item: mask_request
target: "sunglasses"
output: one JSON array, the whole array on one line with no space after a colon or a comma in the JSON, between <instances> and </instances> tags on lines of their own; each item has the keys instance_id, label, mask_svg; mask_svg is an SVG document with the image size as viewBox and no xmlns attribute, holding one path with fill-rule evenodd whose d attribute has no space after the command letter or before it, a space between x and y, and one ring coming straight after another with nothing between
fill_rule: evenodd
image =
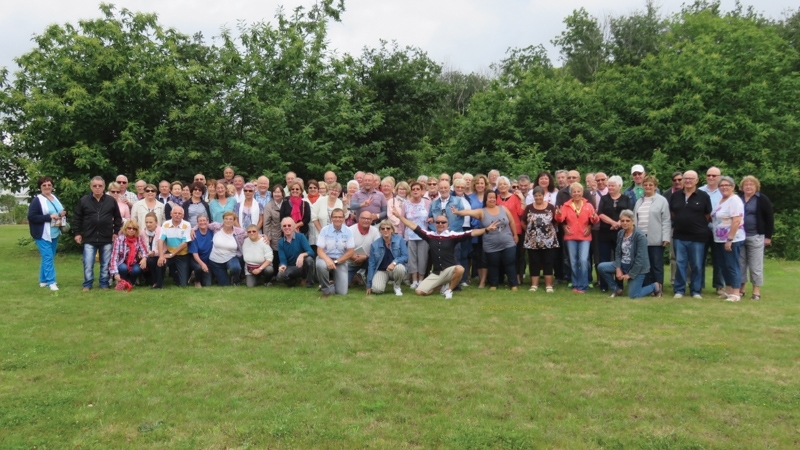
<instances>
[{"instance_id":1,"label":"sunglasses","mask_svg":"<svg viewBox=\"0 0 800 450\"><path fill-rule=\"evenodd\" d=\"M117 190L113 190L109 192L113 194L117 194L121 191ZM97 187L101 187L99 186L94 186Z\"/></svg>"},{"instance_id":2,"label":"sunglasses","mask_svg":"<svg viewBox=\"0 0 800 450\"><path fill-rule=\"evenodd\" d=\"M244 189L244 192L249 192L251 193L255 191L251 189L250 189Z\"/></svg>"},{"instance_id":3,"label":"sunglasses","mask_svg":"<svg viewBox=\"0 0 800 450\"><path fill-rule=\"evenodd\" d=\"M319 188L315 186L314 186L310 186L309 185L308 190L315 190Z\"/></svg>"},{"instance_id":4,"label":"sunglasses","mask_svg":"<svg viewBox=\"0 0 800 450\"><path fill-rule=\"evenodd\" d=\"M128 182L126 181L115 181L119 184L128 184Z\"/></svg>"},{"instance_id":5,"label":"sunglasses","mask_svg":"<svg viewBox=\"0 0 800 450\"><path fill-rule=\"evenodd\" d=\"M446 224L449 222L445 221L435 221L436 224Z\"/></svg>"},{"instance_id":6,"label":"sunglasses","mask_svg":"<svg viewBox=\"0 0 800 450\"><path fill-rule=\"evenodd\" d=\"M153 189L145 189L145 193L154 193L157 192Z\"/></svg>"},{"instance_id":7,"label":"sunglasses","mask_svg":"<svg viewBox=\"0 0 800 450\"><path fill-rule=\"evenodd\" d=\"M383 231L390 231L393 229L390 227L380 227L380 230Z\"/></svg>"},{"instance_id":8,"label":"sunglasses","mask_svg":"<svg viewBox=\"0 0 800 450\"><path fill-rule=\"evenodd\" d=\"M437 186L437 183L428 183L428 186Z\"/></svg>"},{"instance_id":9,"label":"sunglasses","mask_svg":"<svg viewBox=\"0 0 800 450\"><path fill-rule=\"evenodd\" d=\"M511 188L514 189L518 189L518 186L516 185L512 185Z\"/></svg>"},{"instance_id":10,"label":"sunglasses","mask_svg":"<svg viewBox=\"0 0 800 450\"><path fill-rule=\"evenodd\" d=\"M250 230L252 231L247 231L247 234L257 234L258 232L254 230Z\"/></svg>"},{"instance_id":11,"label":"sunglasses","mask_svg":"<svg viewBox=\"0 0 800 450\"><path fill-rule=\"evenodd\" d=\"M96 188L102 188L105 186L101 184L94 184L92 185L91 186L91 187Z\"/></svg>"},{"instance_id":12,"label":"sunglasses","mask_svg":"<svg viewBox=\"0 0 800 450\"><path fill-rule=\"evenodd\" d=\"M681 178L677 178L672 180L673 183L682 182L682 179Z\"/></svg>"},{"instance_id":13,"label":"sunglasses","mask_svg":"<svg viewBox=\"0 0 800 450\"><path fill-rule=\"evenodd\" d=\"M138 231L137 228L131 227L126 227L126 230L133 230Z\"/></svg>"}]
</instances>

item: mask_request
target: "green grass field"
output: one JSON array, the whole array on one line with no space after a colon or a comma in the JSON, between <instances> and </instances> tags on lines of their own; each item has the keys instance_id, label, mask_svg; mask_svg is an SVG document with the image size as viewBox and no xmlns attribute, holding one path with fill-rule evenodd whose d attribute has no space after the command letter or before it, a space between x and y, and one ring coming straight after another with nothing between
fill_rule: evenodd
<instances>
[{"instance_id":1,"label":"green grass field","mask_svg":"<svg viewBox=\"0 0 800 450\"><path fill-rule=\"evenodd\" d=\"M16 241L28 236L27 227L0 226L0 449L192 449L295 448L299 449L404 448L503 449L508 448L783 449L800 448L800 323L798 263L768 261L764 301L733 304L718 300L610 299L600 292L579 296L563 288L554 294L466 289L448 302L440 296L367 296L361 291L323 300L311 289L264 288L136 289L132 292L81 292L82 271L79 254L57 258L59 293L37 288L39 256L33 244L21 248Z\"/></svg>"}]
</instances>

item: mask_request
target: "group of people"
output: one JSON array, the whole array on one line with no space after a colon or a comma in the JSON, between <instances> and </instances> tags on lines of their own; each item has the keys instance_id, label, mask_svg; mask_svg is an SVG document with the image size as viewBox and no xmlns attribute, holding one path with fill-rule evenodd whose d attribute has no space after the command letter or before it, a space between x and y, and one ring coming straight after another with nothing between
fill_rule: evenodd
<instances>
[{"instance_id":1,"label":"group of people","mask_svg":"<svg viewBox=\"0 0 800 450\"><path fill-rule=\"evenodd\" d=\"M710 250L717 295L733 302L743 297L748 271L753 288L751 299L760 299L763 276L764 247L770 245L775 220L772 206L755 177L745 176L738 185L716 167L709 168L702 188L696 171L673 172L670 185L662 194L657 181L638 164L631 168L632 183L626 189L621 177L598 172L581 177L579 171L540 172L532 179L527 174L511 179L494 170L486 174L454 173L402 181L358 171L343 190L334 171L325 172L323 181L299 179L293 171L286 174L284 187L262 176L248 182L228 166L219 180L209 180L197 173L192 183L161 181L157 186L138 179L132 192L123 174L107 187L102 177L91 178L90 193L81 198L70 218L75 241L83 246L84 292L94 288L94 259L100 259L100 289L108 289L113 282L162 288L167 272L177 286L237 285L243 280L248 287L274 283L320 288L323 296L346 294L357 278L371 295L385 292L390 281L396 295L401 295L404 282L419 296L438 291L448 299L475 278L480 288L498 289L504 281L515 292L529 271L530 291L538 291L542 277L546 293L553 293L556 283L569 283L573 292L581 294L594 287L591 268L595 268L597 288L615 297L622 295L626 280L630 298L663 295L665 256L669 248L674 296L702 298L706 255ZM31 233L41 253L40 286L57 290L54 261L59 235L67 223L65 209L53 193L53 179L45 177L38 179L40 194L31 202L28 217Z\"/></svg>"}]
</instances>

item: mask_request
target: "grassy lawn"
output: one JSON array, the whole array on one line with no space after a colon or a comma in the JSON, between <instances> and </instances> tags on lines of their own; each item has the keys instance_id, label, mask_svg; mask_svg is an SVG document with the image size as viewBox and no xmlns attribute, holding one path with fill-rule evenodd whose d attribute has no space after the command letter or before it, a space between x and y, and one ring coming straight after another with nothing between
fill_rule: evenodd
<instances>
[{"instance_id":1,"label":"grassy lawn","mask_svg":"<svg viewBox=\"0 0 800 450\"><path fill-rule=\"evenodd\" d=\"M598 292L579 297L563 288L554 294L466 289L448 302L438 295L427 298L388 295L368 297L360 291L322 301L311 289L262 288L136 289L132 292L81 292L82 271L79 254L57 258L59 293L37 288L38 253L33 245L18 247L18 239L28 236L27 227L2 226L0 234L0 449L110 448L185 449L260 448L451 448L455 449L548 448L747 449L800 447L800 313L797 303L800 263L768 261L764 301L733 304L718 300L610 299Z\"/></svg>"}]
</instances>

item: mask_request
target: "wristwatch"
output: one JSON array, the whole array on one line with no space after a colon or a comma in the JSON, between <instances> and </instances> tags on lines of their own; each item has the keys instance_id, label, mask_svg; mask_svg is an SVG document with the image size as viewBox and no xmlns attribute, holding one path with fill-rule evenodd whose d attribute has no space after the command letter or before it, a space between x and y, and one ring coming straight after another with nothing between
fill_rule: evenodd
<instances>
[{"instance_id":1,"label":"wristwatch","mask_svg":"<svg viewBox=\"0 0 800 450\"><path fill-rule=\"evenodd\" d=\"M337 259L333 261L335 265L338 265L338 259Z\"/></svg>"}]
</instances>

